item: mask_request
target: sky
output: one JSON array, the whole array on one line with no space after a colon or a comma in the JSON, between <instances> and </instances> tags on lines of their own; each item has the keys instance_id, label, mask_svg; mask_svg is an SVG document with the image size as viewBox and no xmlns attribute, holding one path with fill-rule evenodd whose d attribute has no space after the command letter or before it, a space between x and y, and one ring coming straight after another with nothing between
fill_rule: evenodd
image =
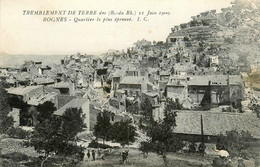
<instances>
[{"instance_id":1,"label":"sky","mask_svg":"<svg viewBox=\"0 0 260 167\"><path fill-rule=\"evenodd\" d=\"M28 54L49 55L72 54L79 52L85 54L91 54L98 55L112 49L122 50L132 46L135 41L144 39L152 41L165 41L173 26L185 23L191 20L191 16L197 15L201 12L215 9L220 12L221 8L230 6L231 0L43 0L0 0L0 53L3 52L11 54ZM31 15L23 15L23 10L94 10L107 12L112 10L119 11L133 10L138 12L143 10L146 15L147 10L159 12L170 12L170 15L164 16L157 15L149 17L149 21L143 21L121 22L117 23L113 22L85 22L73 23L74 17L83 18L89 17L88 15L82 16L70 16L66 19L72 19L72 21L62 22L43 22L43 16ZM137 18L137 15L132 18Z\"/></svg>"}]
</instances>

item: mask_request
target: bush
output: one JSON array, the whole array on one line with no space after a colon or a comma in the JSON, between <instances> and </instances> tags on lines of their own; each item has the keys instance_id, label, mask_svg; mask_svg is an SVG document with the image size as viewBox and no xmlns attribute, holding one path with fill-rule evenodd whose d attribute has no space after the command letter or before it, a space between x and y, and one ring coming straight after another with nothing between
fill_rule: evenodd
<instances>
[{"instance_id":1,"label":"bush","mask_svg":"<svg viewBox=\"0 0 260 167\"><path fill-rule=\"evenodd\" d=\"M118 146L114 146L111 148L116 149L120 149L122 147Z\"/></svg>"},{"instance_id":2,"label":"bush","mask_svg":"<svg viewBox=\"0 0 260 167\"><path fill-rule=\"evenodd\" d=\"M249 150L242 150L240 154L240 156L244 159L252 158L256 158L257 156L257 152L256 152Z\"/></svg>"},{"instance_id":3,"label":"bush","mask_svg":"<svg viewBox=\"0 0 260 167\"><path fill-rule=\"evenodd\" d=\"M139 114L139 111L140 109L137 103L135 103L131 105L126 108L126 111L133 114Z\"/></svg>"},{"instance_id":4,"label":"bush","mask_svg":"<svg viewBox=\"0 0 260 167\"><path fill-rule=\"evenodd\" d=\"M89 143L88 147L93 148L99 148L103 149L112 148L112 146L105 144L98 143L97 141L93 140L92 139L91 143Z\"/></svg>"},{"instance_id":5,"label":"bush","mask_svg":"<svg viewBox=\"0 0 260 167\"><path fill-rule=\"evenodd\" d=\"M148 154L149 151L153 150L153 145L152 145L148 142L143 141L142 140L141 145L139 149L140 150L144 153Z\"/></svg>"},{"instance_id":6,"label":"bush","mask_svg":"<svg viewBox=\"0 0 260 167\"><path fill-rule=\"evenodd\" d=\"M1 155L1 158L3 158L11 160L15 162L26 161L30 160L28 159L30 158L26 155L22 153L16 152L12 152L12 153Z\"/></svg>"},{"instance_id":7,"label":"bush","mask_svg":"<svg viewBox=\"0 0 260 167\"><path fill-rule=\"evenodd\" d=\"M4 159L2 160L2 164L3 166L1 167L19 167L22 165L17 164L19 163L14 162L11 160ZM1 158L0 160L1 162Z\"/></svg>"},{"instance_id":8,"label":"bush","mask_svg":"<svg viewBox=\"0 0 260 167\"><path fill-rule=\"evenodd\" d=\"M243 153L243 150L246 150L250 148L250 143L253 143L254 141L254 140L251 134L248 132L243 131L239 132L238 132L234 130L226 132L226 136L222 135L220 135L218 140L216 144L218 150L227 150L230 154L231 157L240 156L243 154L243 156L248 156L250 155L246 152Z\"/></svg>"},{"instance_id":9,"label":"bush","mask_svg":"<svg viewBox=\"0 0 260 167\"><path fill-rule=\"evenodd\" d=\"M189 152L192 153L196 153L196 144L193 142L189 144Z\"/></svg>"},{"instance_id":10,"label":"bush","mask_svg":"<svg viewBox=\"0 0 260 167\"><path fill-rule=\"evenodd\" d=\"M7 132L7 133L9 136L9 137L13 138L22 139L26 139L30 134L31 133L27 131L17 127L11 127Z\"/></svg>"}]
</instances>

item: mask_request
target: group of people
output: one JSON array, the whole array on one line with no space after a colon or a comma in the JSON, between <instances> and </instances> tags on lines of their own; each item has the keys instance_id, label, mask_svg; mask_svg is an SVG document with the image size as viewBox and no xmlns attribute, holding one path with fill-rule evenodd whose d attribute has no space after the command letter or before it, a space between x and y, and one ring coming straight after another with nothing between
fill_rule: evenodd
<instances>
[{"instance_id":1,"label":"group of people","mask_svg":"<svg viewBox=\"0 0 260 167\"><path fill-rule=\"evenodd\" d=\"M96 150L92 150L90 154L90 150L89 149L87 153L88 161L91 161L91 154L92 156L92 161L95 161L96 158L95 151Z\"/></svg>"},{"instance_id":2,"label":"group of people","mask_svg":"<svg viewBox=\"0 0 260 167\"><path fill-rule=\"evenodd\" d=\"M95 150L92 150L90 153L90 150L88 150L87 155L87 160L89 161L93 160L91 161L95 161L96 159L96 154ZM101 154L102 156L101 151L102 150L98 149L97 152L98 157L101 157L103 160L103 156L102 158Z\"/></svg>"}]
</instances>

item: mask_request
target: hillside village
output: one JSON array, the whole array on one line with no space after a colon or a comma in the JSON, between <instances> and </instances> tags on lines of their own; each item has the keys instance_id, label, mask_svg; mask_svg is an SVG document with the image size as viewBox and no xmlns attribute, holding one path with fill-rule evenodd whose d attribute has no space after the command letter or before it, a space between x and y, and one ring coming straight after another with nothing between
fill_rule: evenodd
<instances>
[{"instance_id":1,"label":"hillside village","mask_svg":"<svg viewBox=\"0 0 260 167\"><path fill-rule=\"evenodd\" d=\"M229 131L248 131L256 141L260 140L260 120L257 116L260 105L260 74L260 31L259 26L260 22L259 7L258 3L245 4L241 1L235 1L231 7L222 9L219 14L215 10L207 11L191 17L190 22L174 26L165 41L155 41L139 40L126 50L111 50L99 56L92 56L80 53L65 56L58 65L44 66L41 62L27 61L19 68L0 68L0 77L11 100L12 111L10 115L14 118L14 126L33 130L38 121L35 115L32 111L40 105L48 101L53 102L56 108L54 115L61 116L68 108L81 108L86 116L84 122L86 126L81 136L82 140L89 140L93 133L97 121L97 117L100 112L109 111L111 122L130 119L137 128L139 135L137 143L146 140L145 134L138 127L142 118L142 104L148 99L152 105L152 115L155 121L163 121L167 98L178 104L175 133L187 139L191 137L196 141L200 141L201 131L201 119L203 119L204 134L208 143L214 143L219 136ZM29 107L23 108L22 103L26 103Z\"/></svg>"}]
</instances>

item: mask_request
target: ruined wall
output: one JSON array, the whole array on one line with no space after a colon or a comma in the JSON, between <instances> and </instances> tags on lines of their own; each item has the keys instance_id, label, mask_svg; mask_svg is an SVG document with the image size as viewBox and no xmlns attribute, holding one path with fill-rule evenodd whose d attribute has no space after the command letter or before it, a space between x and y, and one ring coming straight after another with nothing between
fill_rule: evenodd
<instances>
[{"instance_id":1,"label":"ruined wall","mask_svg":"<svg viewBox=\"0 0 260 167\"><path fill-rule=\"evenodd\" d=\"M184 86L167 86L166 89L166 97L171 98L174 100L177 98L180 100L183 100L185 98L183 93L184 89Z\"/></svg>"},{"instance_id":2,"label":"ruined wall","mask_svg":"<svg viewBox=\"0 0 260 167\"><path fill-rule=\"evenodd\" d=\"M24 101L28 101L30 99L34 97L36 97L42 94L43 94L44 90L43 86L40 86L32 90L24 95Z\"/></svg>"}]
</instances>

